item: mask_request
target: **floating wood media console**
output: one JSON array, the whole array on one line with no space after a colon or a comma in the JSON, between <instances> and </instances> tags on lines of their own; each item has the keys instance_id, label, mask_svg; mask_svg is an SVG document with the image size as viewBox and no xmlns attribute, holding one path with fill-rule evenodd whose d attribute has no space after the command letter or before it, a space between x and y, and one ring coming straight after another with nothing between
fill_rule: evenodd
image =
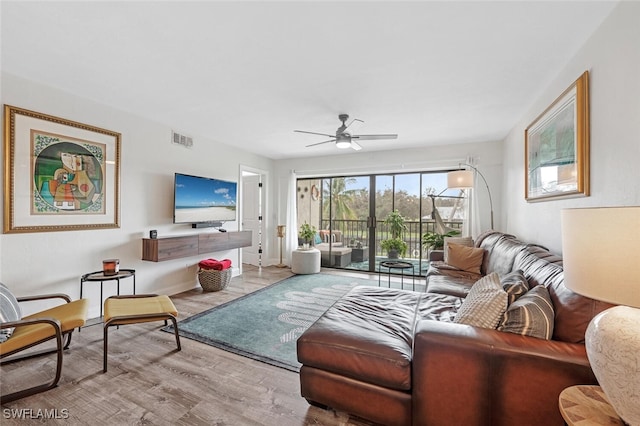
<instances>
[{"instance_id":1,"label":"floating wood media console","mask_svg":"<svg viewBox=\"0 0 640 426\"><path fill-rule=\"evenodd\" d=\"M143 249L142 260L152 261L156 262L227 250L244 247L248 247L252 245L252 231L245 231L231 232L220 233L207 233L184 236L166 237L153 239L147 238L143 238Z\"/></svg>"}]
</instances>

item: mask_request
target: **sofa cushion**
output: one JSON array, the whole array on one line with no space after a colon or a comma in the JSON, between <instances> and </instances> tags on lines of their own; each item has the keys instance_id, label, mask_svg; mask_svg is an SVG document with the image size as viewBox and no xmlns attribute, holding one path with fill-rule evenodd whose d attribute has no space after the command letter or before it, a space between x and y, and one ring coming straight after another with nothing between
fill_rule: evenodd
<instances>
[{"instance_id":1,"label":"sofa cushion","mask_svg":"<svg viewBox=\"0 0 640 426\"><path fill-rule=\"evenodd\" d=\"M479 274L483 259L484 253L484 249L464 246L457 244L448 244L446 256L448 264L465 271Z\"/></svg>"},{"instance_id":2,"label":"sofa cushion","mask_svg":"<svg viewBox=\"0 0 640 426\"><path fill-rule=\"evenodd\" d=\"M448 260L447 249L449 244L456 244L468 247L474 247L474 240L470 237L444 237L444 261L446 264Z\"/></svg>"},{"instance_id":3,"label":"sofa cushion","mask_svg":"<svg viewBox=\"0 0 640 426\"><path fill-rule=\"evenodd\" d=\"M503 276L510 272L511 272L520 268L514 267L515 257L526 248L526 244L521 242L516 239L506 235L502 235L490 248L486 257L487 261L483 266L485 268L482 272L487 275L492 272L497 272L499 276ZM493 240L493 238L486 238L483 246Z\"/></svg>"},{"instance_id":4,"label":"sofa cushion","mask_svg":"<svg viewBox=\"0 0 640 426\"><path fill-rule=\"evenodd\" d=\"M331 372L387 388L405 391L411 390L411 370L413 335L417 308L425 294L410 291L364 286L354 288L328 309L297 341L297 358L302 364Z\"/></svg>"},{"instance_id":5,"label":"sofa cushion","mask_svg":"<svg viewBox=\"0 0 640 426\"><path fill-rule=\"evenodd\" d=\"M457 313L453 322L485 328L494 329L498 326L507 308L508 297L501 285L499 276L494 272L478 280L472 287Z\"/></svg>"},{"instance_id":6,"label":"sofa cushion","mask_svg":"<svg viewBox=\"0 0 640 426\"><path fill-rule=\"evenodd\" d=\"M324 243L337 243L342 242L342 235L341 231L318 230L318 234L321 236Z\"/></svg>"},{"instance_id":7,"label":"sofa cushion","mask_svg":"<svg viewBox=\"0 0 640 426\"><path fill-rule=\"evenodd\" d=\"M469 287L479 279L483 276L480 274L464 271L453 266L447 264L442 261L430 261L426 276L428 285L431 283L432 276L441 276L464 279L470 281Z\"/></svg>"},{"instance_id":8,"label":"sofa cushion","mask_svg":"<svg viewBox=\"0 0 640 426\"><path fill-rule=\"evenodd\" d=\"M20 320L22 317L22 312L17 300L10 290L2 283L0 283L0 322L11 322ZM13 333L15 327L10 327L8 328L0 329L0 343L5 342Z\"/></svg>"},{"instance_id":9,"label":"sofa cushion","mask_svg":"<svg viewBox=\"0 0 640 426\"><path fill-rule=\"evenodd\" d=\"M476 281L482 277L478 277L472 280L466 277L451 276L445 275L431 275L428 280L428 284L426 292L430 294L431 293L455 296L461 298L465 298Z\"/></svg>"},{"instance_id":10,"label":"sofa cushion","mask_svg":"<svg viewBox=\"0 0 640 426\"><path fill-rule=\"evenodd\" d=\"M497 330L550 340L553 335L554 323L554 312L553 307L549 293L546 287L538 285L510 305L505 313L502 321Z\"/></svg>"},{"instance_id":11,"label":"sofa cushion","mask_svg":"<svg viewBox=\"0 0 640 426\"><path fill-rule=\"evenodd\" d=\"M529 289L528 282L523 273L522 270L516 270L506 275L501 278L501 284L503 288L507 293L509 299L508 304L510 305L514 302L521 296L527 293Z\"/></svg>"},{"instance_id":12,"label":"sofa cushion","mask_svg":"<svg viewBox=\"0 0 640 426\"><path fill-rule=\"evenodd\" d=\"M421 300L418 309L418 318L421 320L431 320L447 322L453 322L457 312L464 301L464 297L460 297L452 295L445 294L427 293Z\"/></svg>"}]
</instances>

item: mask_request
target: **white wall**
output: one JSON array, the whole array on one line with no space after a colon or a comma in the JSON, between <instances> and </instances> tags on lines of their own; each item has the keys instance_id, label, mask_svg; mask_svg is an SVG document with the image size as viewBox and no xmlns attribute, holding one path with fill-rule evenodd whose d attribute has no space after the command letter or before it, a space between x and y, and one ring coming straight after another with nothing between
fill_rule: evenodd
<instances>
[{"instance_id":1,"label":"white wall","mask_svg":"<svg viewBox=\"0 0 640 426\"><path fill-rule=\"evenodd\" d=\"M470 156L476 159L478 168L485 177L491 190L494 211L499 213L502 202L500 191L502 183L502 142L486 142L482 143L426 147L419 149L411 149L367 152L365 148L357 153L350 150L339 155L276 161L276 173L279 184L278 191L286 195L289 170L295 170L298 177L316 177L338 175L396 172L429 171L456 168ZM490 209L488 195L484 185L480 184L478 194L480 217L482 230L490 229ZM277 220L283 223L286 219L286 197L282 196L278 201ZM494 229L501 229L500 216L496 213ZM309 148L311 156L313 148Z\"/></svg>"},{"instance_id":2,"label":"white wall","mask_svg":"<svg viewBox=\"0 0 640 426\"><path fill-rule=\"evenodd\" d=\"M561 242L560 211L564 208L602 206L640 205L640 2L625 2L620 3L549 86L534 103L529 111L513 129L504 142L504 173L502 222L507 232L514 234L526 241L540 243L561 254ZM591 173L591 197L529 203L524 200L524 130L533 120L586 70L590 71Z\"/></svg>"},{"instance_id":3,"label":"white wall","mask_svg":"<svg viewBox=\"0 0 640 426\"><path fill-rule=\"evenodd\" d=\"M191 149L170 143L171 125L158 123L47 87L42 86L7 73L2 73L2 103L80 122L121 133L121 227L117 229L16 234L1 234L0 239L0 280L18 295L64 292L75 298L79 298L79 279L82 274L102 269L102 259L119 258L121 268L136 268L137 293L161 293L174 294L197 286L196 263L204 257L231 258L238 274L239 249L156 263L141 260L143 237L148 237L150 229L157 229L159 236L187 234L202 230L193 230L187 225L172 225L173 197L173 173L178 172L239 181L240 164L264 170L272 170L272 161L212 140L206 140L195 135L195 146ZM99 284L85 284L85 294L92 298L90 317L98 316ZM115 293L115 282L107 282L105 286L105 296ZM130 278L121 282L123 294L130 291ZM239 222L230 222L224 225L229 230L237 229ZM187 133L189 129L176 129Z\"/></svg>"}]
</instances>

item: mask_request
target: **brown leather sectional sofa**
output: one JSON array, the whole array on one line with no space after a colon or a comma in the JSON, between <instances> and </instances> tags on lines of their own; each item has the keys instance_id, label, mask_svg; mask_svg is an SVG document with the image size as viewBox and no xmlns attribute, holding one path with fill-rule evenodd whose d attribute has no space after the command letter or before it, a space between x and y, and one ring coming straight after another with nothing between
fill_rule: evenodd
<instances>
[{"instance_id":1,"label":"brown leather sectional sofa","mask_svg":"<svg viewBox=\"0 0 640 426\"><path fill-rule=\"evenodd\" d=\"M300 372L301 393L311 404L332 407L384 425L564 425L558 410L558 395L564 388L577 384L595 384L596 380L589 365L584 346L584 335L591 318L610 305L577 295L564 286L561 259L540 246L528 245L504 233L488 232L477 239L476 246L485 250L481 271L482 275L495 271L501 276L518 269L522 270L530 286L543 285L548 288L554 307L555 317L553 339L547 340L451 322L470 288L479 276L440 264L431 266L427 278L427 291L423 293L376 287L356 287L337 302L298 339L298 359L303 365Z\"/></svg>"}]
</instances>

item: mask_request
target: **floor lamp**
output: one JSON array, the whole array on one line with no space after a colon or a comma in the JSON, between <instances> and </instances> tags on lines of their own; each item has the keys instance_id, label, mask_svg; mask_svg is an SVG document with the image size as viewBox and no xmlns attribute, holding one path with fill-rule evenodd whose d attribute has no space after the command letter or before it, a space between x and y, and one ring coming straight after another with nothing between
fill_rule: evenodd
<instances>
[{"instance_id":1,"label":"floor lamp","mask_svg":"<svg viewBox=\"0 0 640 426\"><path fill-rule=\"evenodd\" d=\"M475 179L474 176L474 172L470 170L458 170L447 173L447 185L449 189L464 189L473 188ZM487 189L490 205L490 213L491 229L494 229L494 217L491 193L487 182L485 178L477 168L469 164L461 164L458 166L465 166L474 170L482 179Z\"/></svg>"},{"instance_id":2,"label":"floor lamp","mask_svg":"<svg viewBox=\"0 0 640 426\"><path fill-rule=\"evenodd\" d=\"M640 425L640 308L640 261L640 206L632 207L613 207L565 209L561 211L562 237L562 251L564 270L564 285L574 292L590 298L618 305L602 312L593 318L586 331L585 344L588 358L593 371L604 393L619 416L629 425Z\"/></svg>"},{"instance_id":3,"label":"floor lamp","mask_svg":"<svg viewBox=\"0 0 640 426\"><path fill-rule=\"evenodd\" d=\"M280 263L276 266L280 268L283 268L287 266L283 263L283 240L285 236L285 225L278 225L277 228L277 235L279 239L280 237Z\"/></svg>"}]
</instances>

